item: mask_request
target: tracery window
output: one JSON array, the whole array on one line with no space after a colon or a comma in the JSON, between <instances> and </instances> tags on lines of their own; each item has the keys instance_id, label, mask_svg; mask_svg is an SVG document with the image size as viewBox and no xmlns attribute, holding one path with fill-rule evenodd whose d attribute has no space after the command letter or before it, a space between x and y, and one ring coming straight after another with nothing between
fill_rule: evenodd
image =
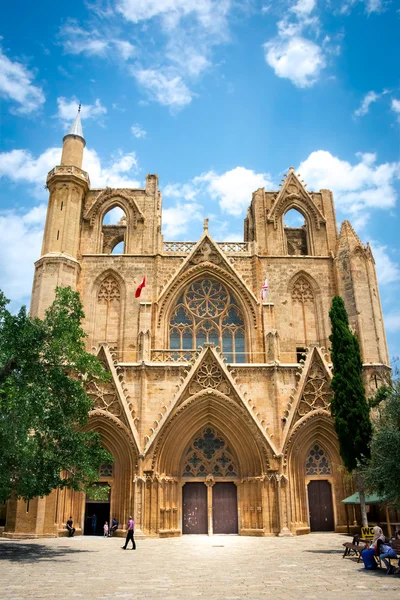
<instances>
[{"instance_id":1,"label":"tracery window","mask_svg":"<svg viewBox=\"0 0 400 600\"><path fill-rule=\"evenodd\" d=\"M306 475L309 476L332 476L331 466L328 458L324 450L316 443L312 447L309 452L305 467Z\"/></svg>"},{"instance_id":2,"label":"tracery window","mask_svg":"<svg viewBox=\"0 0 400 600\"><path fill-rule=\"evenodd\" d=\"M216 477L238 477L238 471L231 451L222 436L217 433L214 429L208 427L192 443L186 454L185 464L182 473L182 477L205 477L210 474Z\"/></svg>"},{"instance_id":3,"label":"tracery window","mask_svg":"<svg viewBox=\"0 0 400 600\"><path fill-rule=\"evenodd\" d=\"M100 477L105 478L112 478L113 474L113 464L111 463L105 463L100 466L99 475Z\"/></svg>"},{"instance_id":4,"label":"tracery window","mask_svg":"<svg viewBox=\"0 0 400 600\"><path fill-rule=\"evenodd\" d=\"M170 348L178 350L193 350L206 343L213 343L220 348L228 362L245 362L245 348L244 325L242 313L233 296L220 282L208 278L197 280L189 285L179 299L172 315L170 323Z\"/></svg>"},{"instance_id":5,"label":"tracery window","mask_svg":"<svg viewBox=\"0 0 400 600\"><path fill-rule=\"evenodd\" d=\"M119 337L121 302L121 289L119 283L113 275L109 274L102 282L99 288L97 296L97 304L95 322L95 342L105 341L117 345Z\"/></svg>"},{"instance_id":6,"label":"tracery window","mask_svg":"<svg viewBox=\"0 0 400 600\"><path fill-rule=\"evenodd\" d=\"M306 346L310 343L318 342L317 328L316 309L314 293L311 285L305 276L300 275L293 284L291 296L292 298L293 314L294 340L297 344Z\"/></svg>"}]
</instances>

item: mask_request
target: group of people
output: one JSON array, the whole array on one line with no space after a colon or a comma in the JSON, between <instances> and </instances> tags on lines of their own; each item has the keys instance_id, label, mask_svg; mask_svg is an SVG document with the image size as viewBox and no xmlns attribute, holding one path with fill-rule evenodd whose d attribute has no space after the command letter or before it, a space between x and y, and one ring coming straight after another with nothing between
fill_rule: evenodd
<instances>
[{"instance_id":1,"label":"group of people","mask_svg":"<svg viewBox=\"0 0 400 600\"><path fill-rule=\"evenodd\" d=\"M112 536L118 528L119 524L117 519L113 517L110 527L108 521L105 521L103 528L104 537L112 537ZM71 515L66 524L66 528L70 537L74 536L76 530L73 526L73 520ZM91 517L87 517L91 520L91 532L94 536L96 534L97 524L97 517L95 513Z\"/></svg>"},{"instance_id":2,"label":"group of people","mask_svg":"<svg viewBox=\"0 0 400 600\"><path fill-rule=\"evenodd\" d=\"M129 516L127 527L127 534L124 546L122 546L122 549L126 550L130 540L132 543L132 549L135 550L136 546L134 538L134 522L132 516ZM108 521L105 521L103 528L103 533L104 537L112 537L112 536L118 528L119 524L117 519L114 516L110 527ZM73 526L73 520L71 515L66 524L66 528L69 533L69 537L73 537L76 530ZM97 517L95 513L90 517L91 521L91 530L92 534L96 534L97 522Z\"/></svg>"},{"instance_id":3,"label":"group of people","mask_svg":"<svg viewBox=\"0 0 400 600\"><path fill-rule=\"evenodd\" d=\"M370 570L378 568L377 562L374 557L379 556L381 561L384 563L387 569L386 574L394 574L392 573L400 574L400 559L397 568L389 562L388 558L392 558L396 559L397 555L394 549L390 545L386 543L386 539L381 528L378 526L374 526L374 536L371 545L363 550L361 554L365 568ZM395 539L400 542L400 529L395 534Z\"/></svg>"}]
</instances>

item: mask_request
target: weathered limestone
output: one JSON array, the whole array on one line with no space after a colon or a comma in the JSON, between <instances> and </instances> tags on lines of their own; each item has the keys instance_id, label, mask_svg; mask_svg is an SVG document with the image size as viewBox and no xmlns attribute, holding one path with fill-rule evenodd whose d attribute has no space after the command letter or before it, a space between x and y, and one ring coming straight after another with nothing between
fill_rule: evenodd
<instances>
[{"instance_id":1,"label":"weathered limestone","mask_svg":"<svg viewBox=\"0 0 400 600\"><path fill-rule=\"evenodd\" d=\"M333 295L342 294L362 349L367 387L376 389L388 369L388 355L372 252L363 246L347 221L338 236L332 194L327 190L309 193L291 167L279 192L255 191L246 217L244 242L215 242L209 234L207 222L199 242L164 242L161 232L162 207L157 175L147 175L145 189L91 189L88 174L81 170L84 134L76 128L64 138L62 165L54 168L48 176L49 202L42 254L36 265L31 311L40 317L53 300L56 285L69 285L80 292L86 316L84 326L88 334L88 348L98 354L113 378L107 386L88 388L94 402L88 426L100 432L104 445L116 459L111 470L98 480L111 485L109 513L124 524L130 514L134 514L137 536L180 536L188 509L183 506L183 487L188 481L208 485L204 507L208 534L213 532L215 507L213 487L220 482L236 483L238 533L261 536L301 534L327 527L342 532L347 521L340 501L351 492L343 479L337 441L329 411L331 370L329 352L329 308ZM85 529L85 496L64 489L29 504L9 501L5 536L63 535L66 521L71 513L79 533ZM309 483L327 481L332 509L326 515L308 494ZM282 217L295 207L305 218L304 228L285 228ZM126 216L116 225L104 225L104 215L119 206ZM140 299L135 300L135 290L145 274L148 281ZM269 297L260 301L260 289L267 276L269 283ZM111 254L115 244L124 242L124 254Z\"/></svg>"}]
</instances>

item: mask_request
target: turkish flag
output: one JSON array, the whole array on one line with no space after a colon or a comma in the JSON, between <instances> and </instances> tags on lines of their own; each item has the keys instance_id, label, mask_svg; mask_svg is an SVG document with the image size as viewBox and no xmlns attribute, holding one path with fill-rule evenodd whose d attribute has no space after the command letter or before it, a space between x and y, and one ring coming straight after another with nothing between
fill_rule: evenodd
<instances>
[{"instance_id":1,"label":"turkish flag","mask_svg":"<svg viewBox=\"0 0 400 600\"><path fill-rule=\"evenodd\" d=\"M146 276L144 276L141 282L137 288L135 294L135 298L139 298L141 294L142 289L146 286Z\"/></svg>"}]
</instances>

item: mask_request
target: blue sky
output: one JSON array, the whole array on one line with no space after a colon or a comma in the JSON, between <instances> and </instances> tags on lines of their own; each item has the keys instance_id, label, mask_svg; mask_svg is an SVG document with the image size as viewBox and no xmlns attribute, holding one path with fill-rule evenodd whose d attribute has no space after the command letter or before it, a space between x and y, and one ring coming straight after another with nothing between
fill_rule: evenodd
<instances>
[{"instance_id":1,"label":"blue sky","mask_svg":"<svg viewBox=\"0 0 400 600\"><path fill-rule=\"evenodd\" d=\"M201 235L203 218L210 217L210 233L218 240L242 239L243 219L253 191L262 186L275 190L290 164L298 170L310 189L330 188L334 192L338 221L349 218L362 240L371 242L376 262L391 356L399 354L400 310L400 255L398 202L400 175L399 137L400 129L400 4L395 0L126 0L57 3L43 0L39 5L18 0L7 5L0 28L0 96L1 100L0 195L0 285L15 306L29 302L34 260L39 257L47 199L44 185L47 171L59 162L62 137L75 115L78 101L82 103L83 126L87 145L84 167L89 171L92 187L143 187L146 173L158 173L164 200L163 227L166 240L195 240Z\"/></svg>"}]
</instances>

